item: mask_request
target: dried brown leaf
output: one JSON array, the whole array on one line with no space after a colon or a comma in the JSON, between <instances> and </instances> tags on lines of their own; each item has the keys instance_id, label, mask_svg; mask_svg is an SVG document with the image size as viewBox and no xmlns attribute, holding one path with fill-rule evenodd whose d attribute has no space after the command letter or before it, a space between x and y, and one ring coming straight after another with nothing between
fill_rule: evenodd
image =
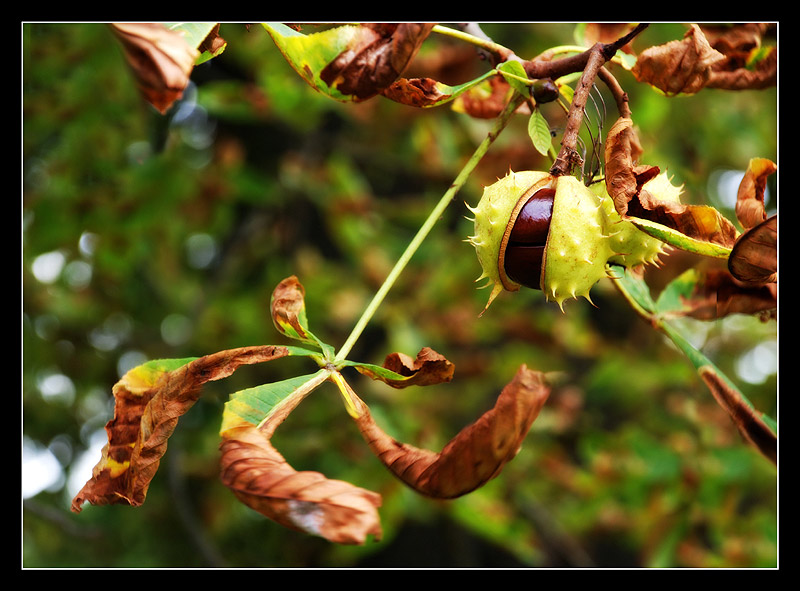
<instances>
[{"instance_id":1,"label":"dried brown leaf","mask_svg":"<svg viewBox=\"0 0 800 591\"><path fill-rule=\"evenodd\" d=\"M492 119L497 117L505 108L512 93L511 86L501 75L491 77L488 81L460 94L455 100L453 108L472 117L482 119ZM529 111L528 107L525 105L520 108L520 112Z\"/></svg>"},{"instance_id":2,"label":"dried brown leaf","mask_svg":"<svg viewBox=\"0 0 800 591\"><path fill-rule=\"evenodd\" d=\"M777 82L777 47L763 47L764 38L770 34L772 25L767 23L738 23L733 25L701 25L702 30L712 47L724 55L725 59L714 65L707 87L731 90L762 89L775 86ZM757 59L753 59L756 54Z\"/></svg>"},{"instance_id":3,"label":"dried brown leaf","mask_svg":"<svg viewBox=\"0 0 800 591\"><path fill-rule=\"evenodd\" d=\"M693 23L682 40L669 42L663 45L648 48L639 55L632 71L638 81L648 83L668 95L693 94L705 87L711 76L713 67L725 59L721 53L711 47L702 30Z\"/></svg>"},{"instance_id":4,"label":"dried brown leaf","mask_svg":"<svg viewBox=\"0 0 800 591\"><path fill-rule=\"evenodd\" d=\"M377 95L392 84L403 72L416 54L433 27L435 23L364 23L359 26L357 34L350 45L322 70L320 77L323 81L343 94L352 96L357 100L362 101Z\"/></svg>"},{"instance_id":5,"label":"dried brown leaf","mask_svg":"<svg viewBox=\"0 0 800 591\"><path fill-rule=\"evenodd\" d=\"M365 403L353 395L358 415L355 419L366 442L381 461L394 475L417 492L435 498L455 498L476 489L498 475L505 464L515 457L532 424L546 401L550 391L544 382L542 374L522 366L513 379L502 391L493 409L486 412L474 423L466 427L438 453L422 449L397 441L378 428Z\"/></svg>"},{"instance_id":6,"label":"dried brown leaf","mask_svg":"<svg viewBox=\"0 0 800 591\"><path fill-rule=\"evenodd\" d=\"M257 346L223 351L196 359L170 371L161 370L148 364L132 369L114 386L115 408L114 416L107 424L108 442L103 449L101 460L94 468L92 477L72 501L72 511L80 512L84 501L97 505L118 504L141 505L145 500L149 484L157 471L161 458L166 451L168 439L174 430L180 417L198 400L202 384L227 377L242 365L259 363L279 358L289 354L285 347Z\"/></svg>"},{"instance_id":7,"label":"dried brown leaf","mask_svg":"<svg viewBox=\"0 0 800 591\"><path fill-rule=\"evenodd\" d=\"M737 241L732 250L728 260L728 267L732 275L738 280L749 285L762 285L776 283L778 266L777 259L777 213L743 234Z\"/></svg>"},{"instance_id":8,"label":"dried brown leaf","mask_svg":"<svg viewBox=\"0 0 800 591\"><path fill-rule=\"evenodd\" d=\"M762 40L770 31L771 25L766 23L709 24L705 23L700 26L710 45L727 57L735 55L740 56L742 66L751 51L762 44Z\"/></svg>"},{"instance_id":9,"label":"dried brown leaf","mask_svg":"<svg viewBox=\"0 0 800 591\"><path fill-rule=\"evenodd\" d=\"M305 293L304 288L296 276L291 276L282 280L273 291L270 304L272 317L274 325L281 333L291 337L307 341L315 341L314 337L308 330L305 309Z\"/></svg>"},{"instance_id":10,"label":"dried brown leaf","mask_svg":"<svg viewBox=\"0 0 800 591\"><path fill-rule=\"evenodd\" d=\"M159 23L115 23L110 26L122 44L125 57L135 76L138 87L144 98L162 113L166 112L175 101L181 97L187 85L199 51L188 45L181 34L171 30Z\"/></svg>"},{"instance_id":11,"label":"dried brown leaf","mask_svg":"<svg viewBox=\"0 0 800 591\"><path fill-rule=\"evenodd\" d=\"M652 166L637 166L637 161L642 152L642 149L634 129L632 119L625 117L620 117L611 128L607 136L605 148L605 180L608 193L614 202L616 210L622 215L627 214L628 204L638 195L642 185L659 173L659 168Z\"/></svg>"},{"instance_id":12,"label":"dried brown leaf","mask_svg":"<svg viewBox=\"0 0 800 591\"><path fill-rule=\"evenodd\" d=\"M696 282L696 290L688 297L683 298L683 305L682 314L703 320L712 320L734 314L761 315L768 315L777 308L777 284L770 284L754 286L744 284L736 280L727 270L715 269L704 272Z\"/></svg>"},{"instance_id":13,"label":"dried brown leaf","mask_svg":"<svg viewBox=\"0 0 800 591\"><path fill-rule=\"evenodd\" d=\"M252 509L288 528L324 537L329 541L342 544L363 544L369 534L380 540L382 533L377 508L381 503L380 495L343 481L329 479L320 473L312 471L297 471L289 465L264 434L250 424L225 431L221 445L221 477L224 484L230 488L238 499Z\"/></svg>"},{"instance_id":14,"label":"dried brown leaf","mask_svg":"<svg viewBox=\"0 0 800 591\"><path fill-rule=\"evenodd\" d=\"M741 396L735 389L728 385L724 378L712 367L705 366L698 369L700 375L721 407L726 410L744 438L755 446L762 454L773 462L777 464L777 436L769 427L762 418Z\"/></svg>"},{"instance_id":15,"label":"dried brown leaf","mask_svg":"<svg viewBox=\"0 0 800 591\"><path fill-rule=\"evenodd\" d=\"M385 97L399 103L420 108L431 106L435 105L449 99L451 95L443 93L436 80L429 78L417 78L411 79L401 78L396 80L387 88L380 93Z\"/></svg>"},{"instance_id":16,"label":"dried brown leaf","mask_svg":"<svg viewBox=\"0 0 800 591\"><path fill-rule=\"evenodd\" d=\"M742 67L731 70L714 68L705 87L729 90L758 90L777 86L777 48L772 48L766 57L758 62L755 69L751 69Z\"/></svg>"},{"instance_id":17,"label":"dried brown leaf","mask_svg":"<svg viewBox=\"0 0 800 591\"><path fill-rule=\"evenodd\" d=\"M732 223L714 208L709 206L676 204L660 201L644 189L639 195L639 199L634 203L640 206L635 208L629 206L628 211L629 216L645 219L675 230L681 234L695 240L718 245L727 248L732 248L736 241L738 233Z\"/></svg>"},{"instance_id":18,"label":"dried brown leaf","mask_svg":"<svg viewBox=\"0 0 800 591\"><path fill-rule=\"evenodd\" d=\"M442 355L428 347L423 347L414 359L403 353L397 352L387 355L382 367L405 378L401 380L394 379L389 375L378 371L376 367L365 365L355 365L356 369L361 373L374 379L382 381L395 388L404 388L412 385L421 386L433 385L451 381L456 367Z\"/></svg>"}]
</instances>

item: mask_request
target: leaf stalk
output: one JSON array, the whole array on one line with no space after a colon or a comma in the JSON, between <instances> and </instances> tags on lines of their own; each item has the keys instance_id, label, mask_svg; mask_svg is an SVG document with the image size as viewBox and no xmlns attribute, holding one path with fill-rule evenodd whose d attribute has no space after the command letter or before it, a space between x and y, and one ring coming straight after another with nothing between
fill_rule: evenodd
<instances>
[{"instance_id":1,"label":"leaf stalk","mask_svg":"<svg viewBox=\"0 0 800 591\"><path fill-rule=\"evenodd\" d=\"M451 185L438 202L398 260L393 268L360 317L346 341L336 355L333 363L339 363L345 360L363 331L407 265L456 195L488 150L491 145L508 123L515 110L523 103L526 98L519 93L515 93L500 116L496 118L490 131L474 152Z\"/></svg>"}]
</instances>

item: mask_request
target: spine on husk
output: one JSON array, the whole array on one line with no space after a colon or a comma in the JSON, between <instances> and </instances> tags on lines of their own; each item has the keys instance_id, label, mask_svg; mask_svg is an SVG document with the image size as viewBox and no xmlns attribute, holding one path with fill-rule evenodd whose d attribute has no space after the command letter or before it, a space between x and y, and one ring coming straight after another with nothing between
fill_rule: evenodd
<instances>
[{"instance_id":1,"label":"spine on husk","mask_svg":"<svg viewBox=\"0 0 800 591\"><path fill-rule=\"evenodd\" d=\"M480 202L473 208L475 232L468 240L475 248L483 272L476 281L487 280L485 287L492 287L486 309L501 291L517 291L521 285L507 274L503 264L509 236L520 211L530 197L543 188L554 189L552 213L537 287L542 290L548 300L556 303L563 309L564 300L583 297L591 302L589 292L598 281L607 276L609 263L632 267L637 265L657 263L659 255L663 252L663 243L639 230L633 224L621 219L601 182L594 191L572 176L553 176L543 171L523 171L510 173L485 189Z\"/></svg>"}]
</instances>

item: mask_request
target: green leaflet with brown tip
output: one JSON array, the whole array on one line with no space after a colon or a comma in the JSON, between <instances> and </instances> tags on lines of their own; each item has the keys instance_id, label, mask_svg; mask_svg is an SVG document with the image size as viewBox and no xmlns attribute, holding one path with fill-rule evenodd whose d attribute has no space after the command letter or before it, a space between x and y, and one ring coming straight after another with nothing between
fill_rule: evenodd
<instances>
[{"instance_id":1,"label":"green leaflet with brown tip","mask_svg":"<svg viewBox=\"0 0 800 591\"><path fill-rule=\"evenodd\" d=\"M724 259L728 258L733 249L723 245L707 241L695 239L677 230L661 224L652 221L634 217L627 217L628 220L643 232L657 239L662 242L688 252L705 256Z\"/></svg>"}]
</instances>

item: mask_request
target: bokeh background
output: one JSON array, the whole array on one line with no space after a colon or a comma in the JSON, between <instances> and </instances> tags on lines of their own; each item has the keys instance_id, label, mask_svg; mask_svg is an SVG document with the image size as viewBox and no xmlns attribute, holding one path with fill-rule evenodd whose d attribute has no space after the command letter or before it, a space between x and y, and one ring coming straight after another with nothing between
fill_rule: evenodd
<instances>
[{"instance_id":1,"label":"bokeh background","mask_svg":"<svg viewBox=\"0 0 800 591\"><path fill-rule=\"evenodd\" d=\"M607 280L592 290L596 307L575 300L562 311L534 290L504 295L479 319L488 292L474 289L479 266L465 237L472 232L462 202L476 203L483 186L512 170L549 167L526 140L526 120L520 117L505 131L416 256L354 349L350 358L379 364L393 350L413 354L429 345L456 363L455 379L450 384L397 391L353 374L352 383L384 429L400 440L437 450L489 407L521 362L561 378L519 454L494 481L472 494L448 503L421 498L396 481L369 452L331 385L309 396L276 433L274 443L295 468L319 472L382 493L383 540L346 548L280 527L240 504L218 479L218 432L224 403L232 391L312 371L306 360L288 359L241 369L224 381L208 384L200 401L182 418L142 508L86 506L80 515L69 513L70 499L88 478L105 439L103 426L113 413L112 386L126 370L148 359L196 356L240 346L283 342L267 315L270 292L284 276L297 275L305 287L312 330L334 346L341 344L388 271L490 126L445 107L421 111L379 98L357 105L336 103L314 92L291 70L261 26L221 25L229 48L219 57L197 68L183 100L164 117L141 101L115 38L104 24L22 24L23 137L22 266L21 563L28 568L385 567L775 567L778 559L777 469L746 445L683 357L629 309ZM616 67L614 71L629 94L648 164L659 164L684 186L686 201L712 204L734 219L731 207L741 174L752 156L777 159L777 90L731 93L709 90L692 97L666 99ZM738 315L712 324L686 320L681 329L764 411L777 417L777 325ZM464 82L486 68L469 47L433 35L413 66L452 83ZM573 24L485 24L485 32L523 57L573 41ZM660 271L647 273L654 291L676 274L703 261L674 254ZM636 41L636 49L682 37L684 25L654 24ZM776 174L768 186L767 207L776 211ZM554 107L546 113L557 133L564 119ZM617 116L608 97L604 131ZM595 133L602 123L591 113Z\"/></svg>"}]
</instances>

